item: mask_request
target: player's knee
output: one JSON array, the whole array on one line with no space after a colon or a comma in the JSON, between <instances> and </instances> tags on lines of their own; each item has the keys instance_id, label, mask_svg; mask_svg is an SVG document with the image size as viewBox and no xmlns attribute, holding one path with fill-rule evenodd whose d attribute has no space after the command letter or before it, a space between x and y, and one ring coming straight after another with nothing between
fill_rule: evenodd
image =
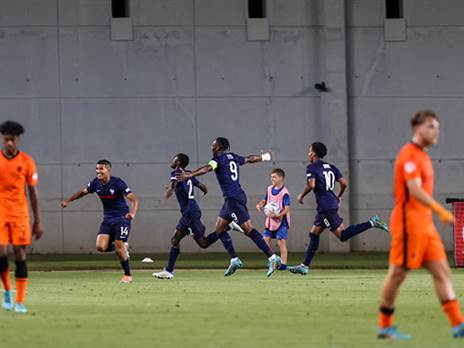
<instances>
[{"instance_id":1,"label":"player's knee","mask_svg":"<svg viewBox=\"0 0 464 348\"><path fill-rule=\"evenodd\" d=\"M205 249L209 247L207 240L203 238L204 239L197 239L196 241L198 245L201 249Z\"/></svg>"},{"instance_id":2,"label":"player's knee","mask_svg":"<svg viewBox=\"0 0 464 348\"><path fill-rule=\"evenodd\" d=\"M8 257L6 256L2 257L0 257L0 272L4 272L4 271L8 270Z\"/></svg>"},{"instance_id":3,"label":"player's knee","mask_svg":"<svg viewBox=\"0 0 464 348\"><path fill-rule=\"evenodd\" d=\"M175 235L175 237L174 235L171 239L171 245L174 247L178 247L180 243L180 239L179 237Z\"/></svg>"},{"instance_id":4,"label":"player's knee","mask_svg":"<svg viewBox=\"0 0 464 348\"><path fill-rule=\"evenodd\" d=\"M20 261L16 261L15 264L16 264L15 275L16 278L27 278L28 274L26 262L27 261L24 260Z\"/></svg>"},{"instance_id":5,"label":"player's knee","mask_svg":"<svg viewBox=\"0 0 464 348\"><path fill-rule=\"evenodd\" d=\"M97 251L101 252L105 252L107 248L106 246L97 244L96 247Z\"/></svg>"}]
</instances>

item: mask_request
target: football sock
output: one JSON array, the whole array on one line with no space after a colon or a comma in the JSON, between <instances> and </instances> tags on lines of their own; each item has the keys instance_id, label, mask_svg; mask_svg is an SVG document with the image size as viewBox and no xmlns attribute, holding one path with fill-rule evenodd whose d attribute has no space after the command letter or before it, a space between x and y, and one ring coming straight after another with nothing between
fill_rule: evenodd
<instances>
[{"instance_id":1,"label":"football sock","mask_svg":"<svg viewBox=\"0 0 464 348\"><path fill-rule=\"evenodd\" d=\"M131 271L130 266L129 259L128 259L124 261L120 261L121 266L124 271L124 275L129 276L131 276Z\"/></svg>"},{"instance_id":2,"label":"football sock","mask_svg":"<svg viewBox=\"0 0 464 348\"><path fill-rule=\"evenodd\" d=\"M393 324L393 318L394 308L384 307L386 306L381 306L379 310L378 325L380 329L391 327Z\"/></svg>"},{"instance_id":3,"label":"football sock","mask_svg":"<svg viewBox=\"0 0 464 348\"><path fill-rule=\"evenodd\" d=\"M311 233L309 233L310 241L309 245L308 246L303 264L309 267L310 264L315 254L318 249L320 240L320 235Z\"/></svg>"},{"instance_id":4,"label":"football sock","mask_svg":"<svg viewBox=\"0 0 464 348\"><path fill-rule=\"evenodd\" d=\"M214 232L210 233L206 238L206 242L207 240L208 246L209 246L216 242L219 238L219 237L218 233Z\"/></svg>"},{"instance_id":5,"label":"football sock","mask_svg":"<svg viewBox=\"0 0 464 348\"><path fill-rule=\"evenodd\" d=\"M168 265L167 264L166 271L167 271L171 273L173 272L176 261L177 258L180 252L180 249L181 248L172 246L170 250Z\"/></svg>"},{"instance_id":6,"label":"football sock","mask_svg":"<svg viewBox=\"0 0 464 348\"><path fill-rule=\"evenodd\" d=\"M225 249L228 253L231 258L235 258L236 256L235 250L233 244L232 239L228 232L223 232L219 236L223 245Z\"/></svg>"},{"instance_id":7,"label":"football sock","mask_svg":"<svg viewBox=\"0 0 464 348\"><path fill-rule=\"evenodd\" d=\"M27 278L28 274L27 270L26 261L24 260L22 261L17 261L15 262L16 266L15 273L16 297L14 302L24 304L27 285Z\"/></svg>"},{"instance_id":8,"label":"football sock","mask_svg":"<svg viewBox=\"0 0 464 348\"><path fill-rule=\"evenodd\" d=\"M5 255L5 257L0 257L0 276L3 287L6 291L10 291L11 289L11 284L8 266L8 259Z\"/></svg>"},{"instance_id":9,"label":"football sock","mask_svg":"<svg viewBox=\"0 0 464 348\"><path fill-rule=\"evenodd\" d=\"M459 325L464 322L464 319L462 315L459 303L457 299L452 299L454 300L447 301L442 304L443 311L445 312L452 327L454 327Z\"/></svg>"},{"instance_id":10,"label":"football sock","mask_svg":"<svg viewBox=\"0 0 464 348\"><path fill-rule=\"evenodd\" d=\"M268 258L272 256L274 254L273 253L267 244L264 240L261 234L255 229L253 229L249 235L250 240L251 238L256 245L256 246L265 253Z\"/></svg>"},{"instance_id":11,"label":"football sock","mask_svg":"<svg viewBox=\"0 0 464 348\"><path fill-rule=\"evenodd\" d=\"M340 239L341 241L345 241L360 233L361 233L371 228L372 228L372 224L370 222L367 222L363 223L349 226L342 231Z\"/></svg>"}]
</instances>

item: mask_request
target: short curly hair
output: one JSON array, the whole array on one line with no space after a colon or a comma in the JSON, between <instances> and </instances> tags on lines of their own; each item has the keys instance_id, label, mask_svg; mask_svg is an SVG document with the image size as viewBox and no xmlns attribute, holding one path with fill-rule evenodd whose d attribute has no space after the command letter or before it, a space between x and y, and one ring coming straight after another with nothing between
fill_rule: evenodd
<instances>
[{"instance_id":1,"label":"short curly hair","mask_svg":"<svg viewBox=\"0 0 464 348\"><path fill-rule=\"evenodd\" d=\"M322 159L323 158L327 155L327 148L323 143L319 142L315 142L311 144L311 148L312 150L317 156L318 157Z\"/></svg>"},{"instance_id":2,"label":"short curly hair","mask_svg":"<svg viewBox=\"0 0 464 348\"><path fill-rule=\"evenodd\" d=\"M23 134L25 130L21 124L17 122L9 120L7 120L0 125L0 132L2 135L6 135L19 136Z\"/></svg>"}]
</instances>

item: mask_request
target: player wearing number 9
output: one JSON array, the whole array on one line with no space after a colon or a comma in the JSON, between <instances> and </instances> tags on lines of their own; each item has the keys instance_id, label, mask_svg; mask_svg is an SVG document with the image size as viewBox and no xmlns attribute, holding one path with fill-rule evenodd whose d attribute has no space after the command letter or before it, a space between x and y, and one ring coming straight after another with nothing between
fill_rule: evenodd
<instances>
[{"instance_id":1,"label":"player wearing number 9","mask_svg":"<svg viewBox=\"0 0 464 348\"><path fill-rule=\"evenodd\" d=\"M254 228L251 222L247 206L247 197L240 184L240 166L250 163L254 163L270 160L270 154L241 156L229 151L230 147L228 139L221 137L217 137L212 143L211 149L213 157L208 164L190 173L186 172L182 172L176 175L177 180L183 181L214 171L219 184L224 196L224 204L221 210L216 224L215 231L218 237L225 232L231 222L237 223L248 237L265 253L269 260L267 276L271 276L276 268L280 266L281 261L279 257L273 253L269 247L263 239L262 235ZM231 259L230 265L225 274L227 276L233 274L237 269L242 267L242 262L236 257Z\"/></svg>"},{"instance_id":2,"label":"player wearing number 9","mask_svg":"<svg viewBox=\"0 0 464 348\"><path fill-rule=\"evenodd\" d=\"M307 167L306 176L306 185L302 193L298 195L298 199L299 203L303 204L303 199L309 192L314 191L317 203L317 212L312 229L309 235L310 241L304 262L298 266L293 266L288 268L291 273L306 275L313 257L317 250L319 245L320 235L327 227L342 241L346 241L354 236L367 230L373 227L381 229L388 232L388 228L386 224L381 221L377 215L372 216L369 221L360 224L348 226L346 229L343 224L343 219L339 216L338 211L340 200L347 187L347 182L337 167L322 160L327 155L327 148L323 143L315 142L310 146L308 157L310 163ZM340 188L338 194L334 194L335 183L339 182Z\"/></svg>"}]
</instances>

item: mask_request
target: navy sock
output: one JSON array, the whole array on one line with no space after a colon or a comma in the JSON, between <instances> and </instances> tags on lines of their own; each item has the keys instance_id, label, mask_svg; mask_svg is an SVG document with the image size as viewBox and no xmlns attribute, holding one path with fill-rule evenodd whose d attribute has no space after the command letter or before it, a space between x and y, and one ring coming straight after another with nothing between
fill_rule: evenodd
<instances>
[{"instance_id":1,"label":"navy sock","mask_svg":"<svg viewBox=\"0 0 464 348\"><path fill-rule=\"evenodd\" d=\"M372 226L370 222L366 222L360 224L348 226L347 228L342 231L340 239L341 241L345 241L360 233L361 233L371 228L372 228Z\"/></svg>"},{"instance_id":2,"label":"navy sock","mask_svg":"<svg viewBox=\"0 0 464 348\"><path fill-rule=\"evenodd\" d=\"M225 232L221 233L219 238L220 238L223 245L225 249L228 253L231 258L235 258L236 256L235 250L233 244L231 237L228 232Z\"/></svg>"},{"instance_id":3,"label":"navy sock","mask_svg":"<svg viewBox=\"0 0 464 348\"><path fill-rule=\"evenodd\" d=\"M121 267L122 267L124 271L124 275L129 276L131 276L131 271L129 261L129 259L128 259L124 261L120 261L121 265Z\"/></svg>"},{"instance_id":4,"label":"navy sock","mask_svg":"<svg viewBox=\"0 0 464 348\"><path fill-rule=\"evenodd\" d=\"M171 247L170 251L168 264L165 270L171 273L173 272L176 261L178 256L180 252L180 248L178 247Z\"/></svg>"},{"instance_id":5,"label":"navy sock","mask_svg":"<svg viewBox=\"0 0 464 348\"><path fill-rule=\"evenodd\" d=\"M303 264L309 267L310 264L319 246L320 239L320 235L311 233L309 233L310 240L305 257Z\"/></svg>"},{"instance_id":6,"label":"navy sock","mask_svg":"<svg viewBox=\"0 0 464 348\"><path fill-rule=\"evenodd\" d=\"M209 246L216 242L219 238L219 237L218 233L214 232L210 233L206 238L206 242L207 240L208 246Z\"/></svg>"},{"instance_id":7,"label":"navy sock","mask_svg":"<svg viewBox=\"0 0 464 348\"><path fill-rule=\"evenodd\" d=\"M107 249L103 252L113 252L115 251L115 247L114 242L112 242L108 244Z\"/></svg>"},{"instance_id":8,"label":"navy sock","mask_svg":"<svg viewBox=\"0 0 464 348\"><path fill-rule=\"evenodd\" d=\"M264 240L261 234L255 229L253 229L249 235L248 237L253 240L257 247L265 253L268 258L272 256L274 254Z\"/></svg>"}]
</instances>

